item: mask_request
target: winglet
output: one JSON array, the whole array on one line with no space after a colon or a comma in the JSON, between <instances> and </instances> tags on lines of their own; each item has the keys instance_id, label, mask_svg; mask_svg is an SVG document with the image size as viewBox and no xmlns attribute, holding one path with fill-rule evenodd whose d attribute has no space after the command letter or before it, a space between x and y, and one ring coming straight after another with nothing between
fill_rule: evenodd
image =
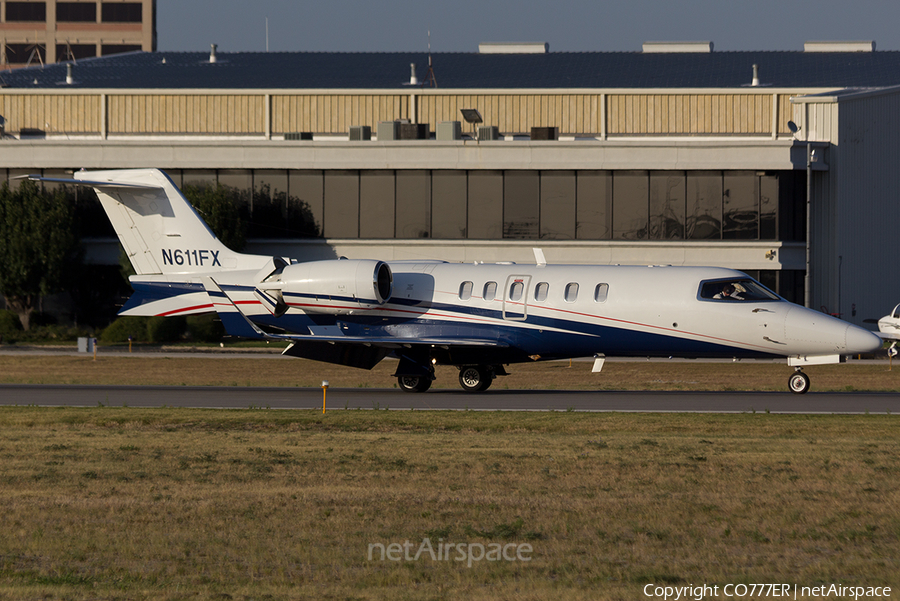
<instances>
[{"instance_id":1,"label":"winglet","mask_svg":"<svg viewBox=\"0 0 900 601\"><path fill-rule=\"evenodd\" d=\"M206 291L226 330L230 335L239 337L259 339L268 337L264 332L244 315L216 282L209 276L201 278Z\"/></svg>"}]
</instances>

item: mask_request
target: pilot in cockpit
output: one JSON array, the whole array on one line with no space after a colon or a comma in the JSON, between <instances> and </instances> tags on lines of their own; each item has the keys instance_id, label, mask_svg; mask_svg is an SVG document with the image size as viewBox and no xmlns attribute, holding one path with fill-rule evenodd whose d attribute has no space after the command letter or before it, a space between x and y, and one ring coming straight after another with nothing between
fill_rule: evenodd
<instances>
[{"instance_id":1,"label":"pilot in cockpit","mask_svg":"<svg viewBox=\"0 0 900 601\"><path fill-rule=\"evenodd\" d=\"M723 287L721 292L716 294L713 298L723 300L745 300L744 298L732 283L726 283Z\"/></svg>"}]
</instances>

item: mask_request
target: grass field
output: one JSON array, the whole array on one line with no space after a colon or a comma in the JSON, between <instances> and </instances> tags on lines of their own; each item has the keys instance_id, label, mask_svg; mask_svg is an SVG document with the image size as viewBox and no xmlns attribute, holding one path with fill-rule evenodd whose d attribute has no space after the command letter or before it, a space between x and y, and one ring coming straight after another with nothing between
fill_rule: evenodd
<instances>
[{"instance_id":1,"label":"grass field","mask_svg":"<svg viewBox=\"0 0 900 601\"><path fill-rule=\"evenodd\" d=\"M0 600L210 599L515 599L636 600L648 583L666 586L743 583L829 584L900 587L900 443L896 416L683 415L358 411L340 412L100 408L84 409L0 408ZM370 546L411 543L414 555L426 539L432 544L468 545L464 561L432 559L426 552L418 560L369 558ZM510 551L531 548L526 560L468 560L493 544Z\"/></svg>"},{"instance_id":2,"label":"grass field","mask_svg":"<svg viewBox=\"0 0 900 601\"><path fill-rule=\"evenodd\" d=\"M396 361L386 360L370 371L298 359L267 355L252 358L234 357L161 357L155 353L103 355L102 350L95 362L91 356L42 356L22 353L0 355L0 383L161 385L203 386L208 385L318 387L323 379L340 388L394 388ZM508 366L510 376L496 379L493 387L503 389L597 390L742 390L787 391L787 378L793 372L785 363L749 361L728 363L650 361L607 362L600 374L591 374L591 362L576 362L570 368L568 362L541 362ZM900 391L900 365L890 372L887 362L851 362L843 365L812 366L804 370L812 377L812 391ZM458 369L438 365L435 388L458 388Z\"/></svg>"},{"instance_id":3,"label":"grass field","mask_svg":"<svg viewBox=\"0 0 900 601\"><path fill-rule=\"evenodd\" d=\"M448 599L511 599L637 600L646 586L718 585L721 600L726 583L868 586L900 587L900 443L896 416L702 415L364 411L305 411L0 407L0 600ZM325 378L335 387L394 387L393 364L386 362L370 372L283 358L169 358L150 355L100 357L0 355L0 382L123 384L317 386ZM776 363L608 362L601 375L591 374L589 362L518 365L494 386L516 389L784 390L790 368ZM815 390L898 390L900 374L880 362L808 368ZM457 387L455 368L441 368L436 386ZM437 560L428 553L454 545Z\"/></svg>"}]
</instances>

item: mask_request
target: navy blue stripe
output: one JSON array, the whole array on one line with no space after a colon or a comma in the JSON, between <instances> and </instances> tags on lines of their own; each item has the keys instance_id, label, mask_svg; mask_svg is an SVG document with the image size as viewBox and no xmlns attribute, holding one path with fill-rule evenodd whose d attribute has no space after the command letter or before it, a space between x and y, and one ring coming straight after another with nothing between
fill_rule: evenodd
<instances>
[{"instance_id":1,"label":"navy blue stripe","mask_svg":"<svg viewBox=\"0 0 900 601\"><path fill-rule=\"evenodd\" d=\"M510 322L502 319L502 311L458 304L426 302L398 298L390 301L384 308L386 312L408 310L423 314L430 309L449 314L446 320L417 315L368 315L338 316L323 314L288 314L278 317L267 314L252 317L254 322L305 335L309 325L341 325L349 336L387 336L414 341L419 338L499 339L520 354L540 354L544 358L579 356L601 353L617 356L708 356L765 357L778 356L759 350L746 350L720 342L689 340L675 333L634 331L626 326L590 324L576 319L554 318L529 314L527 320ZM146 294L133 296L126 308L139 296L142 303L197 291L198 285L171 286L167 283L144 283L140 287ZM228 285L228 291L254 291L252 286ZM496 323L474 323L463 318L494 319ZM339 302L355 302L351 297L331 297ZM550 308L542 306L529 305L529 308ZM291 296L304 297L309 295L293 294ZM603 315L593 315L598 319L604 319Z\"/></svg>"}]
</instances>

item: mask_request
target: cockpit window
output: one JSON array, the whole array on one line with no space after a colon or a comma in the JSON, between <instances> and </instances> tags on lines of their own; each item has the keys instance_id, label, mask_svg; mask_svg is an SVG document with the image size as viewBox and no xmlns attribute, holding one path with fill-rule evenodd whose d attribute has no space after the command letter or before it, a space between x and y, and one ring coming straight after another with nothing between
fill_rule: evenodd
<instances>
[{"instance_id":1,"label":"cockpit window","mask_svg":"<svg viewBox=\"0 0 900 601\"><path fill-rule=\"evenodd\" d=\"M700 294L700 299L730 302L743 302L779 301L779 297L754 280L748 279L735 279L711 281L701 283Z\"/></svg>"}]
</instances>

